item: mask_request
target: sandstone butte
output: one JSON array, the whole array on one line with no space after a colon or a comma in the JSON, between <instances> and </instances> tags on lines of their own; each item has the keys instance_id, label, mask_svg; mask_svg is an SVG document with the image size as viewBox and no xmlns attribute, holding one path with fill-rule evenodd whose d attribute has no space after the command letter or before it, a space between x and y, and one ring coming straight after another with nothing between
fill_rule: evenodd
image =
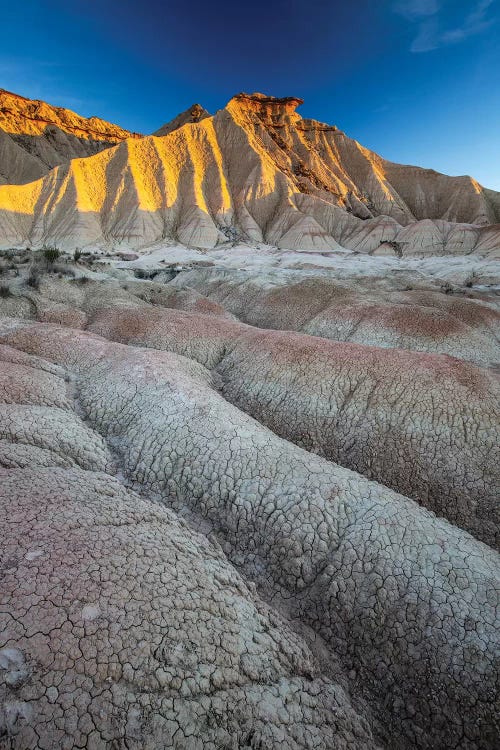
<instances>
[{"instance_id":1,"label":"sandstone butte","mask_svg":"<svg viewBox=\"0 0 500 750\"><path fill-rule=\"evenodd\" d=\"M11 142L3 146L14 166L11 182L25 182L22 172L34 169L33 153L18 154L19 141L43 138L40 150L46 150L47 128L55 127L63 139L75 139L80 147L100 152L69 161L68 149L63 163L34 182L0 185L0 242L3 247L52 244L69 249L82 246L143 248L166 239L193 248L211 249L229 238L249 243L264 243L281 248L329 252L343 249L386 255L418 255L469 254L496 257L499 248L500 194L483 187L469 176L449 177L432 170L390 163L343 134L337 127L302 118L295 110L303 101L292 97L279 99L258 94L236 96L212 117L197 104L156 132L163 135L140 137L91 117L88 121L64 110L5 94L0 126Z\"/></svg>"}]
</instances>

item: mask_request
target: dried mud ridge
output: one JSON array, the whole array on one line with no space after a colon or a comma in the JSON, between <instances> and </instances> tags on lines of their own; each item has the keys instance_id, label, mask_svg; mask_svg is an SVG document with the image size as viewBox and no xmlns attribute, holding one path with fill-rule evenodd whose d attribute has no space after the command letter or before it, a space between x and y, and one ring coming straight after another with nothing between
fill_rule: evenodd
<instances>
[{"instance_id":1,"label":"dried mud ridge","mask_svg":"<svg viewBox=\"0 0 500 750\"><path fill-rule=\"evenodd\" d=\"M468 299L456 315L468 333L459 359L445 353L459 342L447 325L450 304L459 302L428 288L406 298L387 284L377 290L377 334L388 337L383 346L335 339L336 323L347 311L335 306L339 295L358 294L369 304L363 285L317 281L309 312L297 305L296 279L281 278L277 289L239 274L193 271L163 285L144 281L92 280L82 283L45 274L37 288L0 299L0 594L0 749L17 750L36 748L252 748L492 749L497 746L499 557L495 491L498 487L498 382L491 368L496 332L493 300ZM423 312L411 328L402 318L407 349L396 349L386 306L411 304ZM330 324L328 339L293 330L267 330L257 314L298 329ZM236 317L238 306L251 287L245 323ZM443 327L426 328L429 308ZM469 342L484 340L481 352Z\"/></svg>"}]
</instances>

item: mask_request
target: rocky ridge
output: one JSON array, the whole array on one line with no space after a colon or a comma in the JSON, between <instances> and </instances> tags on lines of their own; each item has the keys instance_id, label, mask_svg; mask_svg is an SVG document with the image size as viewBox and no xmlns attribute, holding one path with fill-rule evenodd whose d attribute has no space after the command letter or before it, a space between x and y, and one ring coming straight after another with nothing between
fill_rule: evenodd
<instances>
[{"instance_id":1,"label":"rocky ridge","mask_svg":"<svg viewBox=\"0 0 500 750\"><path fill-rule=\"evenodd\" d=\"M172 120L163 125L163 126L153 133L154 136L160 137L166 135L179 128L187 124L195 123L199 122L207 117L210 117L210 113L199 104L196 103L183 112L178 115Z\"/></svg>"},{"instance_id":2,"label":"rocky ridge","mask_svg":"<svg viewBox=\"0 0 500 750\"><path fill-rule=\"evenodd\" d=\"M173 240L189 247L212 248L229 240L268 244L282 248L337 252L347 249L369 254L410 255L476 254L495 257L499 249L500 196L484 188L470 177L448 177L429 170L392 164L366 149L333 126L301 118L296 111L301 99L239 94L212 117L197 109L180 116L181 127L165 126L165 137L130 138L100 154L63 164L42 179L24 186L0 186L0 241L3 246L54 244L69 248L78 246L143 248L163 240Z\"/></svg>"},{"instance_id":3,"label":"rocky ridge","mask_svg":"<svg viewBox=\"0 0 500 750\"><path fill-rule=\"evenodd\" d=\"M0 181L7 183L26 183L41 176L58 165L74 158L90 156L123 141L128 138L141 138L141 134L133 133L96 117L85 118L65 108L52 106L41 100L31 100L0 88ZM21 169L19 162L24 161Z\"/></svg>"}]
</instances>

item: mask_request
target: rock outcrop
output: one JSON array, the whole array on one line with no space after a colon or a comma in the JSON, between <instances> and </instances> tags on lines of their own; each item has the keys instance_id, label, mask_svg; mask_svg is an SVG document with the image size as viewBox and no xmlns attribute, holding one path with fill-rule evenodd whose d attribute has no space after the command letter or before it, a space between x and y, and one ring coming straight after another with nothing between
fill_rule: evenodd
<instances>
[{"instance_id":1,"label":"rock outcrop","mask_svg":"<svg viewBox=\"0 0 500 750\"><path fill-rule=\"evenodd\" d=\"M44 178L27 186L0 186L0 242L4 246L51 243L68 248L87 245L106 247L118 244L139 248L170 238L190 247L210 248L227 241L265 242L283 248L331 252L347 248L358 252L395 255L498 254L500 243L500 196L467 177L448 177L428 170L391 164L361 146L333 126L301 118L295 110L302 100L294 98L277 99L259 94L239 94L211 118L198 110L181 116L182 127L169 123L166 136L129 139L102 153L59 166Z\"/></svg>"},{"instance_id":2,"label":"rock outcrop","mask_svg":"<svg viewBox=\"0 0 500 750\"><path fill-rule=\"evenodd\" d=\"M53 168L74 158L89 156L115 145L128 138L138 138L143 137L96 117L85 118L65 108L53 106L39 100L31 100L0 88L0 182L22 184L38 179Z\"/></svg>"},{"instance_id":3,"label":"rock outcrop","mask_svg":"<svg viewBox=\"0 0 500 750\"><path fill-rule=\"evenodd\" d=\"M199 104L196 103L154 132L153 135L160 137L168 134L187 124L197 123L206 118L210 117L210 113Z\"/></svg>"}]
</instances>

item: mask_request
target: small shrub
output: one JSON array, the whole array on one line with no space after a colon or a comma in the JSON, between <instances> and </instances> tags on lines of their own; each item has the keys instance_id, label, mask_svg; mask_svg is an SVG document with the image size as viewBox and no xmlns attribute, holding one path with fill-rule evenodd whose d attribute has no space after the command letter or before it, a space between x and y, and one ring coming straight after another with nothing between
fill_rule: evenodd
<instances>
[{"instance_id":1,"label":"small shrub","mask_svg":"<svg viewBox=\"0 0 500 750\"><path fill-rule=\"evenodd\" d=\"M48 265L53 265L58 258L59 258L61 254L58 248L53 246L43 247L43 254L44 258Z\"/></svg>"},{"instance_id":2,"label":"small shrub","mask_svg":"<svg viewBox=\"0 0 500 750\"><path fill-rule=\"evenodd\" d=\"M89 283L90 279L86 276L82 276L77 279L77 283L81 285L85 285L85 284Z\"/></svg>"},{"instance_id":3,"label":"small shrub","mask_svg":"<svg viewBox=\"0 0 500 750\"><path fill-rule=\"evenodd\" d=\"M4 299L12 296L10 289L7 285L0 285L0 298L4 298Z\"/></svg>"},{"instance_id":4,"label":"small shrub","mask_svg":"<svg viewBox=\"0 0 500 750\"><path fill-rule=\"evenodd\" d=\"M151 280L158 274L158 269L149 269L137 268L133 269L135 278Z\"/></svg>"},{"instance_id":5,"label":"small shrub","mask_svg":"<svg viewBox=\"0 0 500 750\"><path fill-rule=\"evenodd\" d=\"M473 271L470 276L466 279L464 286L467 288L472 288L474 284L476 279L476 275L474 271Z\"/></svg>"},{"instance_id":6,"label":"small shrub","mask_svg":"<svg viewBox=\"0 0 500 750\"><path fill-rule=\"evenodd\" d=\"M26 284L32 288L38 290L40 285L41 280L40 275L37 270L33 269L30 274L26 280Z\"/></svg>"},{"instance_id":7,"label":"small shrub","mask_svg":"<svg viewBox=\"0 0 500 750\"><path fill-rule=\"evenodd\" d=\"M396 257L401 258L403 257L403 248L402 243L398 242L394 240L388 240L384 242L393 249L396 256ZM381 244L384 244L382 241Z\"/></svg>"},{"instance_id":8,"label":"small shrub","mask_svg":"<svg viewBox=\"0 0 500 750\"><path fill-rule=\"evenodd\" d=\"M441 284L441 291L446 294L452 294L454 290L453 291L453 286L447 281L445 281L445 282Z\"/></svg>"},{"instance_id":9,"label":"small shrub","mask_svg":"<svg viewBox=\"0 0 500 750\"><path fill-rule=\"evenodd\" d=\"M64 276L75 277L75 271L71 268L67 267L66 265L55 264L50 267L50 272L57 274L59 278L63 278Z\"/></svg>"},{"instance_id":10,"label":"small shrub","mask_svg":"<svg viewBox=\"0 0 500 750\"><path fill-rule=\"evenodd\" d=\"M77 263L80 259L82 255L82 251L81 250L77 248L74 252L73 257L74 262Z\"/></svg>"}]
</instances>

